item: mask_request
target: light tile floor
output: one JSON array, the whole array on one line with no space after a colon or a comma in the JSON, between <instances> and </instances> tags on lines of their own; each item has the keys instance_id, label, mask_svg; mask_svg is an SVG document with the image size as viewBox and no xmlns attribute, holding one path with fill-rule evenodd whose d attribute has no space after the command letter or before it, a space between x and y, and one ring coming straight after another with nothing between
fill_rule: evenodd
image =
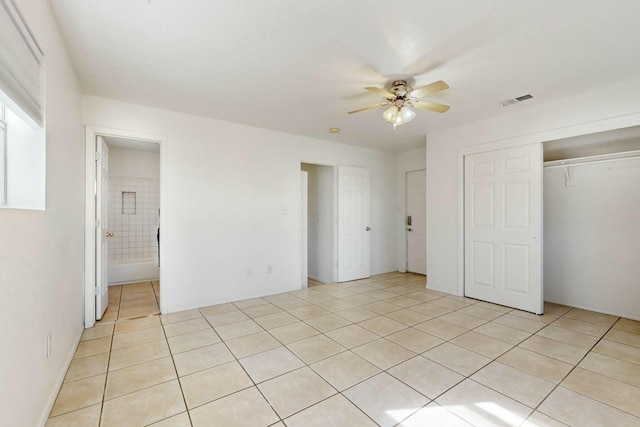
<instances>
[{"instance_id":1,"label":"light tile floor","mask_svg":"<svg viewBox=\"0 0 640 427\"><path fill-rule=\"evenodd\" d=\"M425 276L391 273L348 283L323 285L314 283L308 289L159 316L157 282L110 288L110 306L103 320L84 333L46 426L290 426L525 426L529 427L578 426L640 426L640 322L547 303L543 317L467 298L456 297L425 289Z\"/></svg>"}]
</instances>

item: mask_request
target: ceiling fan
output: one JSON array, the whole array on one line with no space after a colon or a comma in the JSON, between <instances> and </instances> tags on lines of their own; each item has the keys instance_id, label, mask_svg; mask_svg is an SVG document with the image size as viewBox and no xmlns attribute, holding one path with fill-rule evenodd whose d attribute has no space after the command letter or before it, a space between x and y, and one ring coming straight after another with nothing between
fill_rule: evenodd
<instances>
[{"instance_id":1,"label":"ceiling fan","mask_svg":"<svg viewBox=\"0 0 640 427\"><path fill-rule=\"evenodd\" d=\"M447 111L450 107L445 105L417 99L435 93L448 89L449 87L444 81L438 81L417 89L410 87L405 80L397 80L392 83L390 88L386 90L376 87L365 87L366 90L383 96L387 101L352 111L347 114L351 114L388 105L392 106L383 113L383 118L395 128L412 120L416 114L410 107L413 107L443 113Z\"/></svg>"}]
</instances>

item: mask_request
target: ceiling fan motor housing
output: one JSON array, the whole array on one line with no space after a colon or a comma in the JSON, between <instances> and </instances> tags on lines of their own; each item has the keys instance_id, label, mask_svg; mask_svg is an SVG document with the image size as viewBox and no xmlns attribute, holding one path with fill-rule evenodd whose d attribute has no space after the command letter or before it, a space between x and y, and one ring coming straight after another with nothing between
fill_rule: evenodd
<instances>
[{"instance_id":1,"label":"ceiling fan motor housing","mask_svg":"<svg viewBox=\"0 0 640 427\"><path fill-rule=\"evenodd\" d=\"M391 88L387 91L395 95L395 99L389 99L394 104L400 109L406 104L408 105L412 105L412 99L410 94L413 89L408 85L406 81L402 80L397 80L393 82Z\"/></svg>"}]
</instances>

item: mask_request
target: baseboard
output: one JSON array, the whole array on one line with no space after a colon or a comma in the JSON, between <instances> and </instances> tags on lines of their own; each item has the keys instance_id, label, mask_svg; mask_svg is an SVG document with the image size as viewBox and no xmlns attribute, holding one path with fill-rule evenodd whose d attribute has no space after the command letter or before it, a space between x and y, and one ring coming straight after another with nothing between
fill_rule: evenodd
<instances>
[{"instance_id":1,"label":"baseboard","mask_svg":"<svg viewBox=\"0 0 640 427\"><path fill-rule=\"evenodd\" d=\"M548 302L571 307L600 313L629 319L633 320L640 321L640 317L636 315L628 313L620 312L616 311L604 310L602 308L579 304L575 304L561 299L557 300L545 299L546 302Z\"/></svg>"},{"instance_id":2,"label":"baseboard","mask_svg":"<svg viewBox=\"0 0 640 427\"><path fill-rule=\"evenodd\" d=\"M62 369L55 383L55 387L52 392L47 402L44 413L41 416L40 422L37 424L41 427L44 427L48 419L50 413L55 403L57 397L62 385L67 372L72 361L77 348L80 342L84 328L82 328L76 338L75 343L71 348L70 352L67 356L66 361L64 364L64 369Z\"/></svg>"}]
</instances>

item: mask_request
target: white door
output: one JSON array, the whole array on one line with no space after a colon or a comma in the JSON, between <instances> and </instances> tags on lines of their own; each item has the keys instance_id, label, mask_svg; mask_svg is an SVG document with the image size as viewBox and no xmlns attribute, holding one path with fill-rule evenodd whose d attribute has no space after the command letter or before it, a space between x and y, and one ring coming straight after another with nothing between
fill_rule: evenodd
<instances>
[{"instance_id":1,"label":"white door","mask_svg":"<svg viewBox=\"0 0 640 427\"><path fill-rule=\"evenodd\" d=\"M407 217L405 218L407 242L407 271L426 275L426 170L415 171L407 172L406 177L406 211Z\"/></svg>"},{"instance_id":2,"label":"white door","mask_svg":"<svg viewBox=\"0 0 640 427\"><path fill-rule=\"evenodd\" d=\"M465 295L471 297L539 314L543 313L542 267L542 176L542 145L537 143L529 145L469 155L465 157L465 258L464 279Z\"/></svg>"},{"instance_id":3,"label":"white door","mask_svg":"<svg viewBox=\"0 0 640 427\"><path fill-rule=\"evenodd\" d=\"M97 136L97 151L98 153L96 163L96 290L96 320L101 319L107 308L108 302L108 279L107 275L108 263L108 239L112 236L108 229L108 179L109 149L102 137Z\"/></svg>"},{"instance_id":4,"label":"white door","mask_svg":"<svg viewBox=\"0 0 640 427\"><path fill-rule=\"evenodd\" d=\"M338 191L339 195L338 206L338 282L342 282L370 277L370 263L369 186L370 178L368 169L364 168L339 166L338 175Z\"/></svg>"},{"instance_id":5,"label":"white door","mask_svg":"<svg viewBox=\"0 0 640 427\"><path fill-rule=\"evenodd\" d=\"M301 171L300 191L301 191L300 209L301 213L300 217L301 249L301 288L308 288L308 173L305 171Z\"/></svg>"}]
</instances>

